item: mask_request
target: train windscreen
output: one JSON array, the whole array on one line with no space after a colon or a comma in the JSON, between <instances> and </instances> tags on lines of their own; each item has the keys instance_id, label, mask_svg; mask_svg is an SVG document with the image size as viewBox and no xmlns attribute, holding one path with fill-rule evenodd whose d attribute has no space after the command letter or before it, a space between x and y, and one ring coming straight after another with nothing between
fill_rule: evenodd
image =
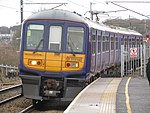
<instances>
[{"instance_id":1,"label":"train windscreen","mask_svg":"<svg viewBox=\"0 0 150 113\"><path fill-rule=\"evenodd\" d=\"M67 32L67 39L66 50L69 52L83 52L83 45L84 33L84 29L81 27L68 27Z\"/></svg>"},{"instance_id":2,"label":"train windscreen","mask_svg":"<svg viewBox=\"0 0 150 113\"><path fill-rule=\"evenodd\" d=\"M44 25L30 24L29 26L28 24L27 31L27 36L26 49L30 49L35 50L35 49L40 50L42 50L43 46L43 39L44 29Z\"/></svg>"}]
</instances>

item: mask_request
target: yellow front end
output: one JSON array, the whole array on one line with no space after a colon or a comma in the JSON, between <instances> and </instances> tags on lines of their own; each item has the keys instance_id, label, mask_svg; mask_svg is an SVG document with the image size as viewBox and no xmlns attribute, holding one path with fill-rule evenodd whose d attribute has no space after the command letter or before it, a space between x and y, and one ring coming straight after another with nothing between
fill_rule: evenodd
<instances>
[{"instance_id":1,"label":"yellow front end","mask_svg":"<svg viewBox=\"0 0 150 113\"><path fill-rule=\"evenodd\" d=\"M82 69L84 66L85 58L85 54L75 54L75 55L67 53L62 53L46 52L38 52L34 53L31 51L24 51L24 64L26 68L34 69L37 70L53 72L66 72L73 71L82 70Z\"/></svg>"}]
</instances>

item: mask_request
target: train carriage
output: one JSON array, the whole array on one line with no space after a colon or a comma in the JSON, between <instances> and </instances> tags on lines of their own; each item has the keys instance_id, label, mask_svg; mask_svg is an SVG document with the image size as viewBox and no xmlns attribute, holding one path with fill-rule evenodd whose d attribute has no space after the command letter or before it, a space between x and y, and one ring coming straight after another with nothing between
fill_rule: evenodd
<instances>
[{"instance_id":1,"label":"train carriage","mask_svg":"<svg viewBox=\"0 0 150 113\"><path fill-rule=\"evenodd\" d=\"M115 70L115 68L119 67L121 59L120 57L121 53L121 44L129 45L129 37L136 39L141 39L142 35L134 31L119 28L115 29L89 20L77 14L68 11L55 9L56 10L48 10L31 15L28 19L24 21L22 28L22 36L20 56L20 63L19 67L20 75L23 85L23 94L26 98L30 98L34 100L51 100L70 101L81 91L85 84L91 82L95 76L110 70Z\"/></svg>"}]
</instances>

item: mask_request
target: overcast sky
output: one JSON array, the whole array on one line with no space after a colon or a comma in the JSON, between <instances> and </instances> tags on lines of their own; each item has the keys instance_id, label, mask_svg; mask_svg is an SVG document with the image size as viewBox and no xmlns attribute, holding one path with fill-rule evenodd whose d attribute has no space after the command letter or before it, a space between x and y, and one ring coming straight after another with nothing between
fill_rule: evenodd
<instances>
[{"instance_id":1,"label":"overcast sky","mask_svg":"<svg viewBox=\"0 0 150 113\"><path fill-rule=\"evenodd\" d=\"M85 13L90 10L90 2L92 2L93 3L92 8L94 10L101 11L105 11L105 12L109 11L124 10L124 9L113 4L112 3L106 4L106 1L122 1L120 0L23 0L24 3L33 3L37 2L42 3L68 3L58 8L72 11L76 11L78 13L87 17L90 17L90 13ZM0 26L8 26L8 27L21 24L20 23L20 0L0 0ZM116 12L104 14L99 14L99 17L102 22L103 20L107 19L122 18L122 19L131 17L132 18L144 19L148 19L147 17L141 16L130 11L122 11L120 12ZM150 3L115 3L117 4L124 7L135 11L144 15L150 15ZM23 12L24 19L33 14L33 12L37 12L38 10L46 8L46 9L50 9L57 6L56 4L38 5L30 5L24 4L24 14ZM143 2L150 2L150 0L146 0ZM134 1L139 1L137 0L131 0ZM130 0L125 0L128 1L132 1Z\"/></svg>"}]
</instances>

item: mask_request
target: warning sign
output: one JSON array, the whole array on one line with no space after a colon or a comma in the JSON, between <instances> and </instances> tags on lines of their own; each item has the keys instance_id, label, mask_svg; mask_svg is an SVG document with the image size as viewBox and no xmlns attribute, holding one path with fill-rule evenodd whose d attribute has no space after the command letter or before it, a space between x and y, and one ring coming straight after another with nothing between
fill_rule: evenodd
<instances>
[{"instance_id":1,"label":"warning sign","mask_svg":"<svg viewBox=\"0 0 150 113\"><path fill-rule=\"evenodd\" d=\"M136 58L137 56L137 48L130 48L130 57L132 58Z\"/></svg>"}]
</instances>

